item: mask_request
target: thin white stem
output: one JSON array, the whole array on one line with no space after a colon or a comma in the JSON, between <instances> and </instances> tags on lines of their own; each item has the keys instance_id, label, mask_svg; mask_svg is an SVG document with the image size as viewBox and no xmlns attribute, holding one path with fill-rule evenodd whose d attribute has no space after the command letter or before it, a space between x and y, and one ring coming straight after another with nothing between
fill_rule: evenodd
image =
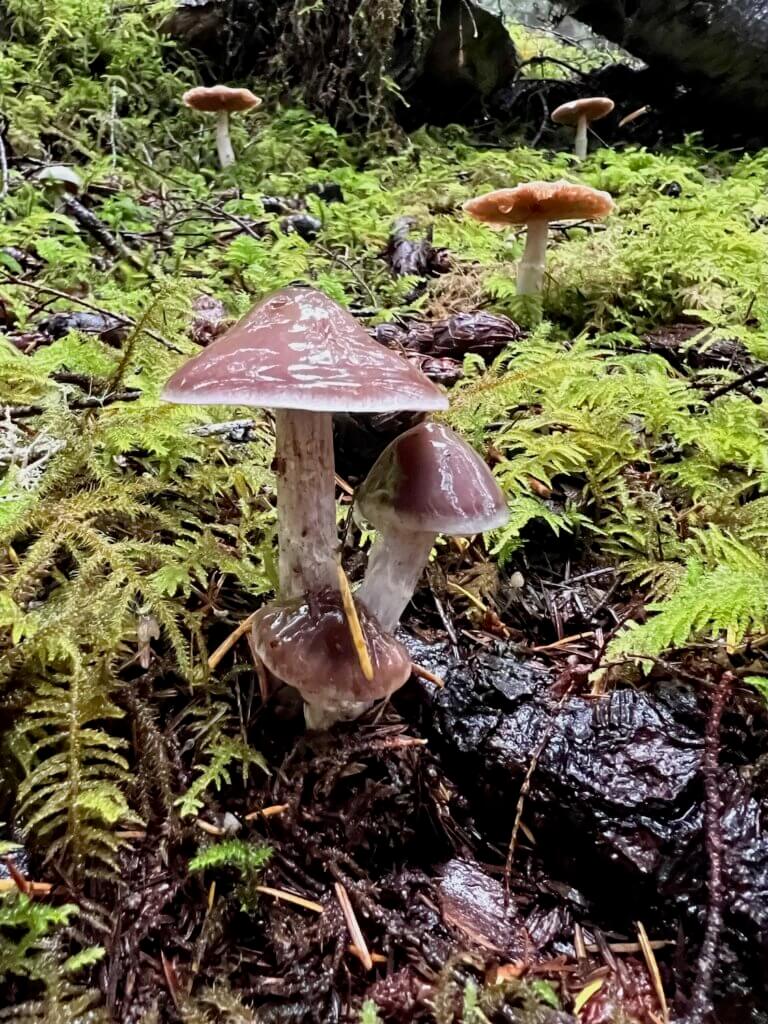
<instances>
[{"instance_id":1,"label":"thin white stem","mask_svg":"<svg viewBox=\"0 0 768 1024\"><path fill-rule=\"evenodd\" d=\"M223 170L235 163L235 157L231 142L229 130L229 115L228 111L223 110L218 112L217 116L216 133L216 142L220 165Z\"/></svg>"},{"instance_id":2,"label":"thin white stem","mask_svg":"<svg viewBox=\"0 0 768 1024\"><path fill-rule=\"evenodd\" d=\"M518 268L517 291L519 295L538 295L542 292L544 278L549 224L544 220L535 220L528 223L525 248Z\"/></svg>"},{"instance_id":3,"label":"thin white stem","mask_svg":"<svg viewBox=\"0 0 768 1024\"><path fill-rule=\"evenodd\" d=\"M581 160L585 159L587 155L587 136L588 122L586 116L582 116L578 119L576 127L574 152L577 158Z\"/></svg>"},{"instance_id":4,"label":"thin white stem","mask_svg":"<svg viewBox=\"0 0 768 1024\"><path fill-rule=\"evenodd\" d=\"M404 610L413 596L435 541L436 534L388 528L377 535L371 550L365 577L354 597L374 616L385 631L392 632L396 627Z\"/></svg>"},{"instance_id":5,"label":"thin white stem","mask_svg":"<svg viewBox=\"0 0 768 1024\"><path fill-rule=\"evenodd\" d=\"M276 459L280 597L286 599L328 588L337 589L338 537L336 523L335 483L332 417L331 413L318 413L294 410L276 410Z\"/></svg>"}]
</instances>

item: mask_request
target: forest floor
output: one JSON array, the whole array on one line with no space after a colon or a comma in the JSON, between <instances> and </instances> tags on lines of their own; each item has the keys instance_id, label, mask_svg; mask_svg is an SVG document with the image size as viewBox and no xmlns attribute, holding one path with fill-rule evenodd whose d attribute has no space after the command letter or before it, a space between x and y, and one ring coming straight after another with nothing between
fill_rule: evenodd
<instances>
[{"instance_id":1,"label":"forest floor","mask_svg":"<svg viewBox=\"0 0 768 1024\"><path fill-rule=\"evenodd\" d=\"M716 153L689 142L664 152L594 147L579 165L549 131L537 149L456 128L353 141L301 109L266 100L262 113L234 120L235 168L217 170L211 123L178 103L194 71L168 63L169 47L141 17L69 19L32 21L32 5L11 2L18 30L0 57L0 632L0 1010L0 1020L161 1022L386 1022L584 1024L768 1021L768 780L765 774L768 610L768 153ZM158 396L169 374L269 291L294 282L312 284L352 310L380 341L404 352L451 393L446 420L486 457L510 502L510 525L482 539L441 541L404 621L402 636L420 670L389 705L324 737L305 733L296 699L263 685L241 624L275 590L273 429L261 410L168 406ZM604 223L554 226L543 302L518 299L513 284L522 235L492 232L461 214L464 200L493 188L562 177L611 192L617 209ZM370 538L349 520L353 490L408 417L368 417L336 423L339 513L350 580L359 580Z\"/></svg>"}]
</instances>

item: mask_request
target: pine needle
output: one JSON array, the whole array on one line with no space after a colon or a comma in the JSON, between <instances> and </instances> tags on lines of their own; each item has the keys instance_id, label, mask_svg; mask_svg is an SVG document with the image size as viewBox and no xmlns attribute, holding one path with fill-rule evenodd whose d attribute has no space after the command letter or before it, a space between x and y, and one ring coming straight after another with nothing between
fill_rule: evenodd
<instances>
[{"instance_id":1,"label":"pine needle","mask_svg":"<svg viewBox=\"0 0 768 1024\"><path fill-rule=\"evenodd\" d=\"M361 671L368 682L373 682L374 672L369 652L346 574L340 562L337 567L339 586L344 610L353 643L360 665Z\"/></svg>"}]
</instances>

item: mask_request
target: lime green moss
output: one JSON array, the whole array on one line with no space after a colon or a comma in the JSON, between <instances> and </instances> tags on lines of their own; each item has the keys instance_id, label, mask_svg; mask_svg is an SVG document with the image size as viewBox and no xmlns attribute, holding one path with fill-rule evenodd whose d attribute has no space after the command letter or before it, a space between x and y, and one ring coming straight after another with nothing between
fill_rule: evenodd
<instances>
[{"instance_id":1,"label":"lime green moss","mask_svg":"<svg viewBox=\"0 0 768 1024\"><path fill-rule=\"evenodd\" d=\"M218 171L208 122L177 102L195 76L155 31L167 3L120 15L96 0L5 0L14 26L0 58L0 100L15 153L77 164L93 211L134 250L137 265L109 258L31 177L12 171L0 218L0 300L21 332L33 326L41 298L52 312L78 304L13 283L17 277L78 296L135 322L120 349L77 332L25 356L0 335L0 391L6 404L41 406L41 414L0 426L0 441L22 449L36 440L50 455L33 479L7 464L0 479L0 693L24 712L2 738L0 785L31 845L66 862L71 875L114 871L119 844L114 827L139 823L143 813L130 784L135 767L119 697L125 665L137 654L143 622L156 627L165 676L201 695L194 714L236 735L220 674L207 670L209 635L217 620L202 597L212 589L243 615L272 590L274 578L271 436L268 421L255 411L168 407L157 401L162 382L195 347L189 336L193 299L202 293L218 297L234 317L269 290L300 279L371 313L371 324L405 313L436 315L479 306L526 320L534 331L489 367L470 357L446 418L482 451L492 444L511 509L510 525L488 540L491 555L512 570L525 552L527 529L534 522L571 537L574 552L613 564L653 602L647 623L619 634L609 653L618 661L692 643L727 642L733 650L768 628L768 388L757 388L754 401L735 392L713 399L641 342L645 332L694 316L704 325L692 348L737 338L756 359L768 359L768 155L713 155L692 141L668 153L598 150L579 166L569 156L515 146L483 150L461 129L417 133L395 154L381 137L352 141L298 108L282 108L269 95L261 114L232 120L238 165ZM521 304L513 285L522 236L494 233L462 217L461 202L490 188L561 176L612 192L618 211L601 226L554 231L542 305ZM454 257L454 269L409 307L412 280L393 280L380 256L394 217L413 214ZM301 194L327 180L343 188L344 204L308 203L324 226L316 244L280 232L279 216L264 213L261 196ZM141 399L84 412L68 408L79 390L50 376L58 370L91 378L94 394L139 388ZM193 433L201 424L245 415L254 418L257 443L238 445ZM569 484L569 502L557 510L530 489L531 476L546 485ZM196 779L203 779L221 751L209 734L196 747ZM736 377L735 370L709 371L712 388ZM32 275L7 246L41 263ZM207 788L194 786L185 807L195 809Z\"/></svg>"}]
</instances>

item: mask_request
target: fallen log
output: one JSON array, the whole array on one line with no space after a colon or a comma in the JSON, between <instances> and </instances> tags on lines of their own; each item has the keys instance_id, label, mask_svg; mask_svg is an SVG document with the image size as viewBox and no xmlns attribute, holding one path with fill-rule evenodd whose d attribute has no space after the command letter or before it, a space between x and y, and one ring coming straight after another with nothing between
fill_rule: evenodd
<instances>
[{"instance_id":1,"label":"fallen log","mask_svg":"<svg viewBox=\"0 0 768 1024\"><path fill-rule=\"evenodd\" d=\"M753 128L762 129L752 120L768 112L768 64L764 56L768 50L768 3L764 0L636 0L632 4L621 0L565 0L561 8L648 64L652 70L666 80L680 83L694 91L703 115L715 120L725 117L725 110L736 116L736 124L730 127L743 130L751 123Z\"/></svg>"}]
</instances>

